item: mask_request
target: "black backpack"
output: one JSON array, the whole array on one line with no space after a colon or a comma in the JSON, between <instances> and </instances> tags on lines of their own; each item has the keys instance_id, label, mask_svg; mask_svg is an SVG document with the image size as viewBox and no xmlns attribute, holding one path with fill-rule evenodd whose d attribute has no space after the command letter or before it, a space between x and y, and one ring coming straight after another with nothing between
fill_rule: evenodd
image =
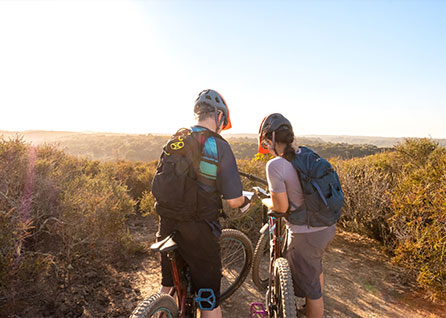
<instances>
[{"instance_id":1,"label":"black backpack","mask_svg":"<svg viewBox=\"0 0 446 318\"><path fill-rule=\"evenodd\" d=\"M197 186L198 170L204 143L206 139L206 132L195 132L186 128L182 128L171 137L163 148L152 184L152 193L156 199L155 208L157 213L161 216L181 221L185 221L197 219Z\"/></svg>"}]
</instances>

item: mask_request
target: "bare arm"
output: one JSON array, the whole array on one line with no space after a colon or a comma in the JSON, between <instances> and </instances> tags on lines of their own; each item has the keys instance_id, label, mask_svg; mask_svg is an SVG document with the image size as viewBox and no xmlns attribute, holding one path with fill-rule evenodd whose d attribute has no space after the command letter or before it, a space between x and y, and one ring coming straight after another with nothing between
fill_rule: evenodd
<instances>
[{"instance_id":1,"label":"bare arm","mask_svg":"<svg viewBox=\"0 0 446 318\"><path fill-rule=\"evenodd\" d=\"M289 205L287 194L286 192L280 193L271 192L271 198L266 198L262 200L262 204L263 204L273 211L280 212L284 213L287 212Z\"/></svg>"},{"instance_id":2,"label":"bare arm","mask_svg":"<svg viewBox=\"0 0 446 318\"><path fill-rule=\"evenodd\" d=\"M245 201L243 194L242 196L236 198L230 199L225 199L225 200L230 207L233 208L237 208L241 206L242 206Z\"/></svg>"}]
</instances>

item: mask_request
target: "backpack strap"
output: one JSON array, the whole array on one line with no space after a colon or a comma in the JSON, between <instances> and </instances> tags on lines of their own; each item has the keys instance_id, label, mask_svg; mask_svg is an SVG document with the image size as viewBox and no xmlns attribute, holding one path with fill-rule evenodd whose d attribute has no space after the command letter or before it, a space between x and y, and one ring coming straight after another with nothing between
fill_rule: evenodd
<instances>
[{"instance_id":1,"label":"backpack strap","mask_svg":"<svg viewBox=\"0 0 446 318\"><path fill-rule=\"evenodd\" d=\"M303 181L302 183L303 178L308 178L306 174L304 173L302 168L300 167L299 162L297 158L302 151L307 151L310 149L308 148L303 146L299 146L298 150L296 152L296 157L291 162L292 166L296 170L301 188L303 192L304 190ZM288 212L291 212L290 213L287 218L288 219L291 214L296 214L306 210L306 206L305 201L302 205L298 206L295 205L292 201L288 199L289 205ZM309 217L308 213L306 219L307 223L307 226L309 226ZM290 211L292 207L294 210Z\"/></svg>"},{"instance_id":2,"label":"backpack strap","mask_svg":"<svg viewBox=\"0 0 446 318\"><path fill-rule=\"evenodd\" d=\"M201 146L201 157L198 171L201 176L208 180L215 181L217 176L218 164L218 152L217 147L216 138L226 141L220 135L200 126L194 126L190 129L199 136L197 136L199 142Z\"/></svg>"}]
</instances>

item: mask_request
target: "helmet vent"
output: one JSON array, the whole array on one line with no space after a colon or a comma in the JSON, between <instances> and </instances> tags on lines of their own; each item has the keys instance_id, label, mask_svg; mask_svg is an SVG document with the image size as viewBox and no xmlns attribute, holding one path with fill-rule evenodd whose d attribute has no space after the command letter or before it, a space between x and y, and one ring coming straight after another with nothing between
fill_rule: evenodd
<instances>
[{"instance_id":1,"label":"helmet vent","mask_svg":"<svg viewBox=\"0 0 446 318\"><path fill-rule=\"evenodd\" d=\"M194 113L212 113L223 112L225 122L223 130L228 129L232 127L231 122L229 116L229 110L225 101L221 95L217 92L211 89L207 89L200 92L198 97L195 101ZM207 107L203 107L206 105Z\"/></svg>"}]
</instances>

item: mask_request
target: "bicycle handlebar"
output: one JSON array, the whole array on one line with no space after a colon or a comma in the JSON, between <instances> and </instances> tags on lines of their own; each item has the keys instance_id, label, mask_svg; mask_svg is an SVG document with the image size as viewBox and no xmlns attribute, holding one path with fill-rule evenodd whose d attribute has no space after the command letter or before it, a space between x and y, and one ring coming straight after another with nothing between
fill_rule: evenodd
<instances>
[{"instance_id":1,"label":"bicycle handlebar","mask_svg":"<svg viewBox=\"0 0 446 318\"><path fill-rule=\"evenodd\" d=\"M262 178L256 176L252 174L247 173L240 171L239 172L240 175L245 177L253 181L256 181L261 183L265 185L268 185L267 181Z\"/></svg>"}]
</instances>

